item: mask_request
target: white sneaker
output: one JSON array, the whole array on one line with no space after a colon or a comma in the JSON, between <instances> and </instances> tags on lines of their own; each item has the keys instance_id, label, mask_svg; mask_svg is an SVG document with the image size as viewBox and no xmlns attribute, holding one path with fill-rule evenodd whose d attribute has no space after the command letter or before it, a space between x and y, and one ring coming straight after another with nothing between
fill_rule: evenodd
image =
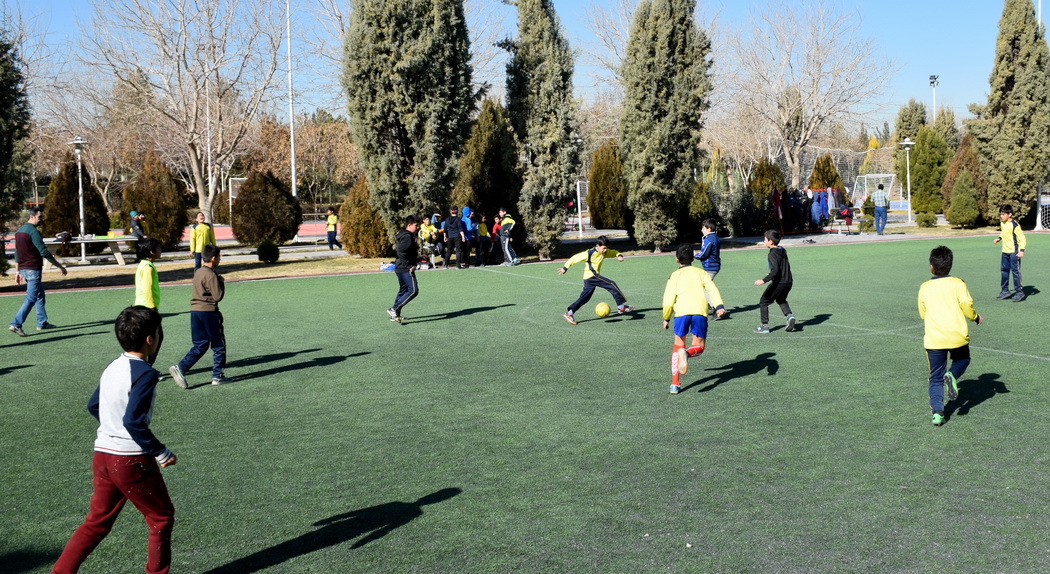
<instances>
[{"instance_id":1,"label":"white sneaker","mask_svg":"<svg viewBox=\"0 0 1050 574\"><path fill-rule=\"evenodd\" d=\"M685 348L681 348L677 350L678 358L678 370L679 374L686 374L688 369L688 356L687 352Z\"/></svg>"},{"instance_id":2,"label":"white sneaker","mask_svg":"<svg viewBox=\"0 0 1050 574\"><path fill-rule=\"evenodd\" d=\"M217 386L225 384L231 381L224 376L226 375L221 375L217 378L213 378L211 382L212 385Z\"/></svg>"},{"instance_id":3,"label":"white sneaker","mask_svg":"<svg viewBox=\"0 0 1050 574\"><path fill-rule=\"evenodd\" d=\"M178 365L169 367L169 373L172 377L177 386L183 389L187 389L188 387L186 380Z\"/></svg>"}]
</instances>

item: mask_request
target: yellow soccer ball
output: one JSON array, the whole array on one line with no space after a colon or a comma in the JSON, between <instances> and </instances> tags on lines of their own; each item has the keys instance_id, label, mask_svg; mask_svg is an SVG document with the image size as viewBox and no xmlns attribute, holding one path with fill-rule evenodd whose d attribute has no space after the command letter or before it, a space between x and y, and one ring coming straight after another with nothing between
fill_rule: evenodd
<instances>
[{"instance_id":1,"label":"yellow soccer ball","mask_svg":"<svg viewBox=\"0 0 1050 574\"><path fill-rule=\"evenodd\" d=\"M598 318L603 318L608 317L611 311L609 306L606 302L601 302L596 305L595 309L595 313Z\"/></svg>"}]
</instances>

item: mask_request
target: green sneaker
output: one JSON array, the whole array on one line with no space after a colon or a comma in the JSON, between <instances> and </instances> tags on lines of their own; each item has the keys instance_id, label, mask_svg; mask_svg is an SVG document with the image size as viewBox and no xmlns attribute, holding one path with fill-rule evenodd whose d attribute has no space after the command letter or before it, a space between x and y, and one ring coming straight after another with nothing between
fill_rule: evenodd
<instances>
[{"instance_id":1,"label":"green sneaker","mask_svg":"<svg viewBox=\"0 0 1050 574\"><path fill-rule=\"evenodd\" d=\"M956 400L958 397L958 383L956 377L949 371L944 375L943 380L945 387L946 395L949 401Z\"/></svg>"},{"instance_id":2,"label":"green sneaker","mask_svg":"<svg viewBox=\"0 0 1050 574\"><path fill-rule=\"evenodd\" d=\"M932 424L935 426L942 426L945 421L945 416L941 413L934 413L932 419Z\"/></svg>"}]
</instances>

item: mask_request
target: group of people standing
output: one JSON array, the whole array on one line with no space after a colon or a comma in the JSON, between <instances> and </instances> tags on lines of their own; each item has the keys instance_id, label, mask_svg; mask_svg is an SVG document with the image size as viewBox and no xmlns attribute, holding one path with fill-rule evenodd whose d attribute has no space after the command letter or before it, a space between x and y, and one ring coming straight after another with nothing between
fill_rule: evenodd
<instances>
[{"instance_id":1,"label":"group of people standing","mask_svg":"<svg viewBox=\"0 0 1050 574\"><path fill-rule=\"evenodd\" d=\"M483 266L499 259L495 252L496 243L500 245L503 260L500 265L509 266L521 263L512 245L514 228L517 223L509 214L505 208L501 208L491 224L488 215L475 213L469 206L464 206L461 211L454 207L450 208L448 217L442 219L438 212L429 217L424 217L418 228L418 236L422 251L422 259L434 267L440 266L437 259L441 257L440 268L448 268L454 253L456 268L462 269L470 266L471 252L474 251L473 266Z\"/></svg>"}]
</instances>

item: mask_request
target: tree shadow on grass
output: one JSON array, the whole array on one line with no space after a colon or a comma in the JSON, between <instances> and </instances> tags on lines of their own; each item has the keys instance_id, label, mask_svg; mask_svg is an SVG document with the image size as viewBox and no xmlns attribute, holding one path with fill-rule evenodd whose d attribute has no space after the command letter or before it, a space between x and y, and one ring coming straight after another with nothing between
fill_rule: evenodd
<instances>
[{"instance_id":1,"label":"tree shadow on grass","mask_svg":"<svg viewBox=\"0 0 1050 574\"><path fill-rule=\"evenodd\" d=\"M422 497L414 502L396 501L335 515L314 523L319 529L305 533L298 537L275 545L206 572L205 574L240 574L257 572L322 549L343 544L360 536L349 548L356 549L381 538L423 515L422 507L447 500L463 492L460 488L453 487L440 490Z\"/></svg>"},{"instance_id":2,"label":"tree shadow on grass","mask_svg":"<svg viewBox=\"0 0 1050 574\"><path fill-rule=\"evenodd\" d=\"M15 371L21 369L30 368L36 365L28 364L20 365L0 367L0 376L7 375Z\"/></svg>"},{"instance_id":3,"label":"tree shadow on grass","mask_svg":"<svg viewBox=\"0 0 1050 574\"><path fill-rule=\"evenodd\" d=\"M964 416L973 408L998 394L1010 393L998 373L984 373L975 381L959 381L959 397L945 405L946 420L950 419L951 415L956 413L960 416Z\"/></svg>"},{"instance_id":4,"label":"tree shadow on grass","mask_svg":"<svg viewBox=\"0 0 1050 574\"><path fill-rule=\"evenodd\" d=\"M258 379L286 372L330 366L351 358L371 354L366 351L343 356L318 357L292 364L256 371L245 373L227 377L227 383L241 382L253 379ZM199 371L211 372L211 365L195 369ZM203 386L210 386L210 382L199 385L195 385L188 388L195 388ZM229 368L230 364L226 366Z\"/></svg>"},{"instance_id":5,"label":"tree shadow on grass","mask_svg":"<svg viewBox=\"0 0 1050 574\"><path fill-rule=\"evenodd\" d=\"M706 386L702 388L697 392L706 392L712 390L719 385L731 380L758 374L764 370L767 371L767 376L773 376L779 369L779 363L774 359L775 353L768 352L760 354L753 359L738 362L715 368L709 368L704 371L722 371L715 374L696 381L681 389L684 391L704 383L711 382Z\"/></svg>"},{"instance_id":6,"label":"tree shadow on grass","mask_svg":"<svg viewBox=\"0 0 1050 574\"><path fill-rule=\"evenodd\" d=\"M88 332L72 333L67 335L53 336L45 335L51 331L46 331L31 335L25 338L18 338L18 342L2 345L0 345L0 349L12 347L17 347L31 345L44 344L57 341L87 336L107 334L107 332ZM15 338L13 334L10 337Z\"/></svg>"},{"instance_id":7,"label":"tree shadow on grass","mask_svg":"<svg viewBox=\"0 0 1050 574\"><path fill-rule=\"evenodd\" d=\"M9 574L20 574L25 572L29 572L56 561L59 556L59 552L51 553L36 551L20 550L6 552L0 555L0 564L4 564L3 571Z\"/></svg>"},{"instance_id":8,"label":"tree shadow on grass","mask_svg":"<svg viewBox=\"0 0 1050 574\"><path fill-rule=\"evenodd\" d=\"M405 321L409 324L443 320L457 317L466 316L486 312L505 307L515 306L515 304L509 303L504 305L481 307L476 307L461 309L444 313L414 317L409 316Z\"/></svg>"}]
</instances>

